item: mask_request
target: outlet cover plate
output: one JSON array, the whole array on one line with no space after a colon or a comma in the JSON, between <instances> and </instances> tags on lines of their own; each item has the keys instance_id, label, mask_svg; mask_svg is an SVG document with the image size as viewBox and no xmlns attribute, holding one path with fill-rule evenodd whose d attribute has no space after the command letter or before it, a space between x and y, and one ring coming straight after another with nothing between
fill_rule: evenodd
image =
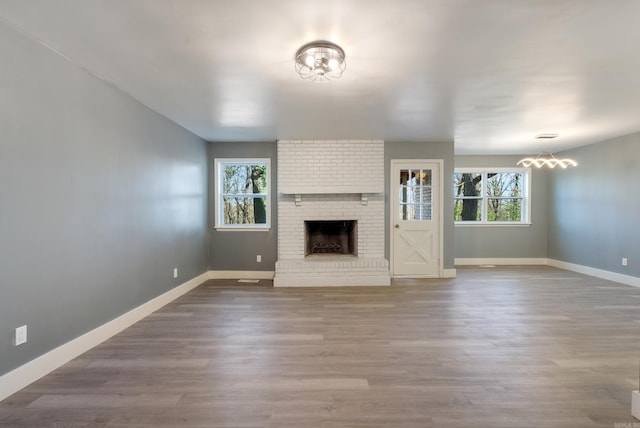
<instances>
[{"instance_id":1,"label":"outlet cover plate","mask_svg":"<svg viewBox=\"0 0 640 428\"><path fill-rule=\"evenodd\" d=\"M15 333L15 346L18 346L27 342L27 326L25 325L20 327L16 328Z\"/></svg>"}]
</instances>

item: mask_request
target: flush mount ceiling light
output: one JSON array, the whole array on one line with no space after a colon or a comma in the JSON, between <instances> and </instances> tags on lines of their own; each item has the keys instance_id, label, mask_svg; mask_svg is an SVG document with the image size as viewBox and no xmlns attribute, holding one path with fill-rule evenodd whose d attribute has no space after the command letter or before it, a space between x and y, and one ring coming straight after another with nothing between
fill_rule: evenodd
<instances>
[{"instance_id":1,"label":"flush mount ceiling light","mask_svg":"<svg viewBox=\"0 0 640 428\"><path fill-rule=\"evenodd\" d=\"M341 76L346 67L345 54L342 48L335 44L327 41L319 40L304 45L296 52L295 63L296 72L304 79L316 82L330 81Z\"/></svg>"},{"instance_id":2,"label":"flush mount ceiling light","mask_svg":"<svg viewBox=\"0 0 640 428\"><path fill-rule=\"evenodd\" d=\"M524 158L517 162L517 165L521 165L525 167L536 166L534 167L540 168L544 166L551 168L556 168L554 167L559 166L565 170L568 166L577 166L577 161L568 158L562 159L555 158L553 154L549 153L541 153L535 158Z\"/></svg>"}]
</instances>

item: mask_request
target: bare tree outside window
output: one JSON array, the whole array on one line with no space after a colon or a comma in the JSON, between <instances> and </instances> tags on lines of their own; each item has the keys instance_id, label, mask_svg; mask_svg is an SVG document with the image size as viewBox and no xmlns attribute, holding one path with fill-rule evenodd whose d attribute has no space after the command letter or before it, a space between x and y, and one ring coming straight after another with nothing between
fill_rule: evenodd
<instances>
[{"instance_id":1,"label":"bare tree outside window","mask_svg":"<svg viewBox=\"0 0 640 428\"><path fill-rule=\"evenodd\" d=\"M521 221L522 203L521 185L522 179L522 174L518 172L508 172L504 173L489 173L487 183L488 221Z\"/></svg>"},{"instance_id":2,"label":"bare tree outside window","mask_svg":"<svg viewBox=\"0 0 640 428\"><path fill-rule=\"evenodd\" d=\"M456 173L454 176L454 194L455 198L454 217L456 221L480 221L482 209L482 183L483 175L474 173Z\"/></svg>"}]
</instances>

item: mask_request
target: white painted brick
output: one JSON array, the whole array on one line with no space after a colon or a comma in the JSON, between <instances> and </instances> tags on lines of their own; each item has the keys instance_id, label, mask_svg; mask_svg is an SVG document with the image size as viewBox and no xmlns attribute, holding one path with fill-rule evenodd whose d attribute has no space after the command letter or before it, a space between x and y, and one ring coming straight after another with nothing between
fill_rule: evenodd
<instances>
[{"instance_id":1,"label":"white painted brick","mask_svg":"<svg viewBox=\"0 0 640 428\"><path fill-rule=\"evenodd\" d=\"M278 168L280 191L291 193L302 193L307 186L314 186L313 192L329 192L333 189L337 189L341 192L362 193L382 193L384 189L384 142L380 140L363 141L359 140L340 141L332 140L292 140L280 140L278 144L279 163ZM373 175L372 171L381 171ZM361 179L354 180L354 176Z\"/></svg>"},{"instance_id":2,"label":"white painted brick","mask_svg":"<svg viewBox=\"0 0 640 428\"><path fill-rule=\"evenodd\" d=\"M384 145L383 140L280 140L278 144L278 258L276 265L276 276L288 275L293 278L308 276L322 277L333 276L383 275L388 272L388 263L384 258ZM304 260L304 220L358 220L358 257L343 261L323 262ZM301 206L295 206L293 193L302 194ZM361 202L361 193L367 193L368 203L365 207Z\"/></svg>"}]
</instances>

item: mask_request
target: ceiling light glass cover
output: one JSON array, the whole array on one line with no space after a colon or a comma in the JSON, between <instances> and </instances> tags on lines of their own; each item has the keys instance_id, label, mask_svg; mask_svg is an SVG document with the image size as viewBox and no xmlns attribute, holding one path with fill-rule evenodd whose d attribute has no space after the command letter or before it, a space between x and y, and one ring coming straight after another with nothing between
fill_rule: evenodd
<instances>
[{"instance_id":1,"label":"ceiling light glass cover","mask_svg":"<svg viewBox=\"0 0 640 428\"><path fill-rule=\"evenodd\" d=\"M561 159L555 158L553 154L549 153L541 153L535 158L524 158L517 162L517 165L521 165L525 167L536 166L534 167L540 168L544 166L551 168L555 168L557 165L564 169L570 166L576 167L578 163L574 160L569 158Z\"/></svg>"},{"instance_id":2,"label":"ceiling light glass cover","mask_svg":"<svg viewBox=\"0 0 640 428\"><path fill-rule=\"evenodd\" d=\"M304 45L296 52L295 63L296 72L304 79L316 82L329 81L340 77L346 67L345 54L342 48L335 44L327 41L319 40Z\"/></svg>"}]
</instances>

